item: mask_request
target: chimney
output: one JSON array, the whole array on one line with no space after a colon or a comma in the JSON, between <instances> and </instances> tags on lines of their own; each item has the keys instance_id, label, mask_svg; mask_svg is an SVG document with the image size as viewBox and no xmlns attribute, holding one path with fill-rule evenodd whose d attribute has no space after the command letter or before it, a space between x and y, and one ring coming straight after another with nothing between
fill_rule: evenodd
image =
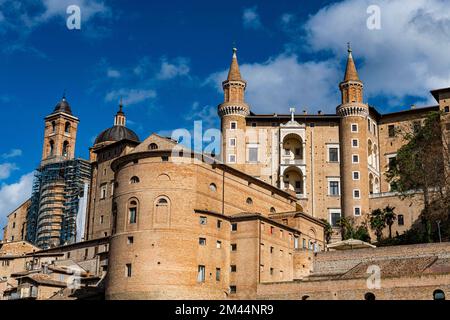
<instances>
[{"instance_id":1,"label":"chimney","mask_svg":"<svg viewBox=\"0 0 450 320\"><path fill-rule=\"evenodd\" d=\"M303 115L307 115L307 111L305 110L303 110Z\"/></svg>"},{"instance_id":2,"label":"chimney","mask_svg":"<svg viewBox=\"0 0 450 320\"><path fill-rule=\"evenodd\" d=\"M318 115L322 115L322 111L320 109L318 112Z\"/></svg>"}]
</instances>

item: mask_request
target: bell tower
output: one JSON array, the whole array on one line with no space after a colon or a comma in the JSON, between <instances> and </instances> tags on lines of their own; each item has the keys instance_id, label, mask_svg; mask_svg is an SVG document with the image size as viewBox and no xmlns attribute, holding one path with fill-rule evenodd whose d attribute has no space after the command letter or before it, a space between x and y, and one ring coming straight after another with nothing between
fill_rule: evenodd
<instances>
[{"instance_id":1,"label":"bell tower","mask_svg":"<svg viewBox=\"0 0 450 320\"><path fill-rule=\"evenodd\" d=\"M45 125L43 149L41 164L42 165L53 162L58 162L73 159L75 156L75 146L77 130L79 119L73 115L69 104L64 94L62 99L55 107L54 111L45 118Z\"/></svg>"},{"instance_id":2,"label":"bell tower","mask_svg":"<svg viewBox=\"0 0 450 320\"><path fill-rule=\"evenodd\" d=\"M245 163L245 142L246 118L250 113L250 108L245 102L245 92L247 84L245 80L242 79L237 58L237 49L233 47L233 52L232 59L227 78L222 84L224 95L224 102L218 106L218 113L221 119L222 140L221 151L222 161L227 164L236 165Z\"/></svg>"}]
</instances>

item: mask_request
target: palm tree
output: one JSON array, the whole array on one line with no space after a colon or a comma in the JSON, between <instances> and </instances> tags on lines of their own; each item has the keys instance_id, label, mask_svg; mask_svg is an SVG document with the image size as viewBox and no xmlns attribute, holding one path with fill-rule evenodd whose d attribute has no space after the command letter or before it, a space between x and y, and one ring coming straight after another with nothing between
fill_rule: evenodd
<instances>
[{"instance_id":1,"label":"palm tree","mask_svg":"<svg viewBox=\"0 0 450 320\"><path fill-rule=\"evenodd\" d=\"M371 212L369 223L370 223L370 227L375 233L378 242L382 241L383 230L386 226L386 221L384 217L384 212L380 209L376 209Z\"/></svg>"},{"instance_id":2,"label":"palm tree","mask_svg":"<svg viewBox=\"0 0 450 320\"><path fill-rule=\"evenodd\" d=\"M396 219L396 215L394 211L395 209L395 207L391 207L388 205L387 207L383 209L384 220L389 229L389 237L391 240L392 236L392 226L394 222Z\"/></svg>"}]
</instances>

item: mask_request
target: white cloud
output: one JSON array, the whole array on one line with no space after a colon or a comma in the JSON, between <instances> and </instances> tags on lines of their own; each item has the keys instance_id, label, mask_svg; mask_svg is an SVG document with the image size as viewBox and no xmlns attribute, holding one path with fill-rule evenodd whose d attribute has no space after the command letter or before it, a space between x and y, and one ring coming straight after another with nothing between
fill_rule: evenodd
<instances>
[{"instance_id":1,"label":"white cloud","mask_svg":"<svg viewBox=\"0 0 450 320\"><path fill-rule=\"evenodd\" d=\"M217 107L215 107L208 105L201 106L198 102L193 102L192 106L190 111L186 113L185 120L188 121L203 121L202 126L204 130L212 128L217 128L219 119L217 113Z\"/></svg>"},{"instance_id":2,"label":"white cloud","mask_svg":"<svg viewBox=\"0 0 450 320\"><path fill-rule=\"evenodd\" d=\"M0 164L0 180L6 179L10 177L11 173L16 170L18 170L18 168L15 163L3 163L5 164Z\"/></svg>"},{"instance_id":3,"label":"white cloud","mask_svg":"<svg viewBox=\"0 0 450 320\"><path fill-rule=\"evenodd\" d=\"M257 5L253 7L244 9L242 17L243 21L243 24L245 28L254 29L258 29L262 28L262 24L260 18L260 17L257 11Z\"/></svg>"},{"instance_id":4,"label":"white cloud","mask_svg":"<svg viewBox=\"0 0 450 320\"><path fill-rule=\"evenodd\" d=\"M56 16L67 17L66 11L68 6L72 5L76 5L80 7L82 19L83 21L87 21L96 15L109 16L111 13L111 9L106 6L102 1L94 0L42 0L42 4L44 5L45 9L44 13L41 15L39 20L45 21Z\"/></svg>"},{"instance_id":5,"label":"white cloud","mask_svg":"<svg viewBox=\"0 0 450 320\"><path fill-rule=\"evenodd\" d=\"M178 57L171 63L165 58L162 59L161 66L160 70L157 76L158 79L165 80L172 79L179 76L184 76L188 75L190 70L189 63L188 59L182 57Z\"/></svg>"},{"instance_id":6,"label":"white cloud","mask_svg":"<svg viewBox=\"0 0 450 320\"><path fill-rule=\"evenodd\" d=\"M428 89L450 86L450 41L450 14L448 1L432 0L417 0L413 1L391 0L379 0L375 2L381 9L381 30L368 30L366 22L369 15L366 11L369 5L375 4L373 0L347 0L324 8L310 18L305 27L308 35L306 40L314 51L331 51L337 59L341 59L345 53L345 46L347 42L351 42L361 79L365 84L365 91L369 99L377 95L385 95L395 103L407 96L413 96L432 101Z\"/></svg>"},{"instance_id":7,"label":"white cloud","mask_svg":"<svg viewBox=\"0 0 450 320\"><path fill-rule=\"evenodd\" d=\"M1 158L7 159L21 156L23 152L22 151L21 149L13 149L6 153L2 154Z\"/></svg>"},{"instance_id":8,"label":"white cloud","mask_svg":"<svg viewBox=\"0 0 450 320\"><path fill-rule=\"evenodd\" d=\"M122 75L121 74L118 70L112 69L108 69L107 72L107 76L110 78L118 78Z\"/></svg>"},{"instance_id":9,"label":"white cloud","mask_svg":"<svg viewBox=\"0 0 450 320\"><path fill-rule=\"evenodd\" d=\"M0 225L3 225L5 223L5 219L8 214L31 196L33 178L34 176L34 172L31 172L22 176L18 182L10 184L5 184L1 185L0 190Z\"/></svg>"},{"instance_id":10,"label":"white cloud","mask_svg":"<svg viewBox=\"0 0 450 320\"><path fill-rule=\"evenodd\" d=\"M256 113L288 113L290 106L296 106L298 111L306 109L310 112L313 110L320 110L334 113L339 100L338 88L339 78L338 66L333 61L311 62L299 62L296 55L288 55L282 54L274 58L271 58L264 63L244 64L240 66L242 76L247 81L246 100L250 105L252 110ZM211 75L208 81L213 81L216 85L219 91L222 91L221 82L226 78L227 70Z\"/></svg>"},{"instance_id":11,"label":"white cloud","mask_svg":"<svg viewBox=\"0 0 450 320\"><path fill-rule=\"evenodd\" d=\"M147 89L124 89L110 91L105 97L105 101L109 102L114 101L118 101L122 97L124 105L130 105L137 104L156 97L156 92L150 89L146 90Z\"/></svg>"}]
</instances>

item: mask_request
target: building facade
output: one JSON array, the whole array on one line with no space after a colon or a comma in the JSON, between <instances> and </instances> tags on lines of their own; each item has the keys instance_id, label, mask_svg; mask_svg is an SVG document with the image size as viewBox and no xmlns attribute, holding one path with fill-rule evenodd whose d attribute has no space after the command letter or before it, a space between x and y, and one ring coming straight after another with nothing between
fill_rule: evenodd
<instances>
[{"instance_id":1,"label":"building facade","mask_svg":"<svg viewBox=\"0 0 450 320\"><path fill-rule=\"evenodd\" d=\"M254 114L245 100L245 90L248 84L241 76L235 48L227 80L223 82L224 102L218 106L218 113L221 119L222 139L222 158L223 162L252 176L296 195L304 211L313 217L326 220L334 227L338 226L337 222L342 217L352 217L357 224L365 221L372 210L390 205L395 207L399 218L392 231L401 233L408 229L418 217L423 207L421 203L422 195L418 193L410 199L401 201L388 183L385 174L395 159L397 150L406 143L399 130L409 131L420 125L431 111L443 111L442 121L445 138L450 133L448 88L431 91L439 105L418 108L414 107L404 111L382 114L364 101L364 83L359 77L351 49L349 47L347 62L343 80L338 86L341 93L341 101L334 114L324 114L320 111L315 114L309 114L305 111L301 114L295 114L295 108L290 108L290 114Z\"/></svg>"}]
</instances>

